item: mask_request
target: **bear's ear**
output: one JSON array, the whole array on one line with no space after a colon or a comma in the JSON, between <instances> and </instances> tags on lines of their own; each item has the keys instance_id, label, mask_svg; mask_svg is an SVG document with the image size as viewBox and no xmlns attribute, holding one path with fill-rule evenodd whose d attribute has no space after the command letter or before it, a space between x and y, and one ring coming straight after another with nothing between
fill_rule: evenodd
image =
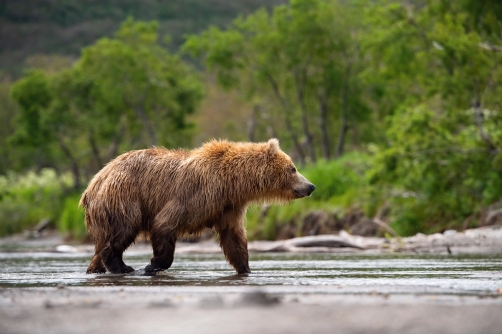
<instances>
[{"instance_id":1,"label":"bear's ear","mask_svg":"<svg viewBox=\"0 0 502 334\"><path fill-rule=\"evenodd\" d=\"M268 146L268 152L270 155L274 155L278 153L280 149L279 147L279 143L278 139L274 138L272 138L267 142Z\"/></svg>"}]
</instances>

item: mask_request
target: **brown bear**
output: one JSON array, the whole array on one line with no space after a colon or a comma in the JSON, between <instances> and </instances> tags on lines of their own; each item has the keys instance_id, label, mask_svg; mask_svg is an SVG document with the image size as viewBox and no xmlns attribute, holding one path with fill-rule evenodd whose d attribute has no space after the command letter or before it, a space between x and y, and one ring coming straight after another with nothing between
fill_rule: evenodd
<instances>
[{"instance_id":1,"label":"brown bear","mask_svg":"<svg viewBox=\"0 0 502 334\"><path fill-rule=\"evenodd\" d=\"M253 202L286 202L310 195L316 187L298 172L290 157L281 150L277 139L272 139L265 143L255 143L220 141L211 141L192 151L155 148L127 152L114 159L95 175L82 195L79 205L85 209L85 221L88 232L95 244L95 253L86 273L127 273L135 270L123 262L122 253L133 243L140 232L148 232L153 249L153 257L144 272L151 273L167 269L172 265L177 238L188 234L199 233L205 228L213 228L219 236L219 242L228 261L240 275L249 272L246 232L243 223L248 205Z\"/></svg>"}]
</instances>

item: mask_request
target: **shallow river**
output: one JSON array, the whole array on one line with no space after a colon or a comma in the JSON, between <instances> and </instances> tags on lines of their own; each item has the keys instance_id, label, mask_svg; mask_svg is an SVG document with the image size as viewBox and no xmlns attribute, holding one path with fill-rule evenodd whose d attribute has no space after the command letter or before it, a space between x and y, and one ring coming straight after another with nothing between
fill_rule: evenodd
<instances>
[{"instance_id":1,"label":"shallow river","mask_svg":"<svg viewBox=\"0 0 502 334\"><path fill-rule=\"evenodd\" d=\"M383 255L325 254L252 254L250 258L251 276L237 276L221 255L194 255L180 254L175 256L175 262L169 270L156 276L144 276L141 269L149 262L150 254L126 254L124 258L125 262L138 270L130 275L86 275L85 271L91 256L87 254L32 253L0 253L0 287L94 286L146 286L213 287L207 290L218 291L218 286L224 291L238 289L242 287L266 287L267 291L280 293L295 292L339 294L380 293L385 294L484 295L496 293L502 286L502 255L466 255L460 256L387 254Z\"/></svg>"}]
</instances>

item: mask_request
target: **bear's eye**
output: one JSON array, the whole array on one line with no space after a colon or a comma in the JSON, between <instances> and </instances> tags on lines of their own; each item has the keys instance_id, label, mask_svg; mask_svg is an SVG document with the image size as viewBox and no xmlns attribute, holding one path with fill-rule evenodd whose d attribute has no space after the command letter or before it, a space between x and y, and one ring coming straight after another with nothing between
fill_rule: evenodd
<instances>
[{"instance_id":1,"label":"bear's eye","mask_svg":"<svg viewBox=\"0 0 502 334\"><path fill-rule=\"evenodd\" d=\"M296 171L297 171L295 167L292 167L291 170L292 173L296 173Z\"/></svg>"}]
</instances>

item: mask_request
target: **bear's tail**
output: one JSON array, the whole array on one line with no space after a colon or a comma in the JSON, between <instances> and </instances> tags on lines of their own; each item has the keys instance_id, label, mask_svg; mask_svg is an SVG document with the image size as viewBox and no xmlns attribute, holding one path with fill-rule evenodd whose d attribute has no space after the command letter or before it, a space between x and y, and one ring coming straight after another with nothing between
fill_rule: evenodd
<instances>
[{"instance_id":1,"label":"bear's tail","mask_svg":"<svg viewBox=\"0 0 502 334\"><path fill-rule=\"evenodd\" d=\"M88 204L88 200L87 189L82 195L78 205L81 208L87 208Z\"/></svg>"}]
</instances>

